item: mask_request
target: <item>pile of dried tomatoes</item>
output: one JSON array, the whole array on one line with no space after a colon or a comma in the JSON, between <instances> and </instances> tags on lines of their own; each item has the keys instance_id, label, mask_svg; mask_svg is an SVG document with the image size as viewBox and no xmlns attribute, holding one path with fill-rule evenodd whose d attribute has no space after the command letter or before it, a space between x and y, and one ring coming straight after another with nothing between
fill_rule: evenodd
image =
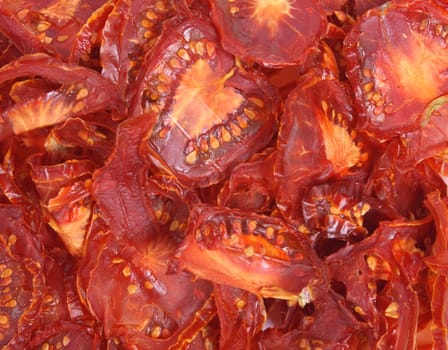
<instances>
[{"instance_id":1,"label":"pile of dried tomatoes","mask_svg":"<svg viewBox=\"0 0 448 350\"><path fill-rule=\"evenodd\" d=\"M266 349L448 349L448 0L184 0L4 0L0 4L0 345L5 349Z\"/></svg>"}]
</instances>

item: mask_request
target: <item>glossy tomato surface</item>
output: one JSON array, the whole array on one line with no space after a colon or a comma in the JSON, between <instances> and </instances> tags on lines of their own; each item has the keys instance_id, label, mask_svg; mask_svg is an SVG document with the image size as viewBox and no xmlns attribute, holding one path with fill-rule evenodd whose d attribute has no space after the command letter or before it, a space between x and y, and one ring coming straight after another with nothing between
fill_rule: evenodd
<instances>
[{"instance_id":1,"label":"glossy tomato surface","mask_svg":"<svg viewBox=\"0 0 448 350\"><path fill-rule=\"evenodd\" d=\"M235 1L215 0L211 2L212 12L212 18L219 31L223 47L231 53L256 62L272 67L278 67L302 63L310 50L326 32L326 17L320 1L308 0L298 2L287 0L270 1L266 0L239 0Z\"/></svg>"},{"instance_id":2,"label":"glossy tomato surface","mask_svg":"<svg viewBox=\"0 0 448 350\"><path fill-rule=\"evenodd\" d=\"M395 1L373 9L364 14L345 39L344 43L349 79L352 84L359 110L359 127L375 134L380 138L386 138L419 128L423 120L423 112L426 105L448 89L448 79L446 73L447 60L446 55L447 43L445 39L447 10L446 5L437 1L417 1L408 2L404 1Z\"/></svg>"},{"instance_id":3,"label":"glossy tomato surface","mask_svg":"<svg viewBox=\"0 0 448 350\"><path fill-rule=\"evenodd\" d=\"M0 0L0 347L9 350L29 349L156 350L346 350L448 350L448 87L447 82L448 4L446 0L118 0L70 1Z\"/></svg>"},{"instance_id":4,"label":"glossy tomato surface","mask_svg":"<svg viewBox=\"0 0 448 350\"><path fill-rule=\"evenodd\" d=\"M141 82L137 95L136 105L133 114L147 114L148 122L153 125L143 139L140 153L159 168L176 176L184 185L192 187L206 187L223 179L236 164L249 158L253 153L267 145L276 130L276 98L274 92L261 74L254 71L247 71L237 65L236 58L223 50L220 45L214 28L206 22L197 19L186 21L172 28L160 40L146 66L142 68Z\"/></svg>"}]
</instances>

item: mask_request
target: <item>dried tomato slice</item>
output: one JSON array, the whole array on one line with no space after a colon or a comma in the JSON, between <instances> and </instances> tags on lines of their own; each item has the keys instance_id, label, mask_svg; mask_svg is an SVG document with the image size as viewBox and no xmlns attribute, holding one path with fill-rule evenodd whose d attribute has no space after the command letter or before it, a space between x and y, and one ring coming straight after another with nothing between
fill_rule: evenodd
<instances>
[{"instance_id":1,"label":"dried tomato slice","mask_svg":"<svg viewBox=\"0 0 448 350\"><path fill-rule=\"evenodd\" d=\"M221 189L218 199L218 204L221 206L262 213L266 213L272 210L275 194L273 175L273 169L276 155L273 148L269 148L259 154L255 154L249 161L238 165L233 169L227 181Z\"/></svg>"},{"instance_id":2,"label":"dried tomato slice","mask_svg":"<svg viewBox=\"0 0 448 350\"><path fill-rule=\"evenodd\" d=\"M383 222L373 234L364 240L356 244L348 246L331 255L326 259L334 284L334 288L346 298L347 304L358 318L366 323L370 329L368 333L368 344L381 348L415 349L415 338L406 336L409 334L416 334L419 308L419 303L416 292L412 288L412 284L424 268L423 260L424 252L418 247L422 247L430 235L432 227L430 217L418 221L408 222L402 220Z\"/></svg>"},{"instance_id":3,"label":"dried tomato slice","mask_svg":"<svg viewBox=\"0 0 448 350\"><path fill-rule=\"evenodd\" d=\"M235 1L215 0L210 2L212 8L211 17L221 36L221 42L224 48L235 55L272 67L278 67L302 63L310 49L314 46L325 33L326 29L326 17L320 1L308 0L297 2L286 0L271 1L267 0L239 0Z\"/></svg>"},{"instance_id":4,"label":"dried tomato slice","mask_svg":"<svg viewBox=\"0 0 448 350\"><path fill-rule=\"evenodd\" d=\"M147 208L148 214L152 216L156 224L154 228L163 235L168 235L175 241L180 242L185 236L185 232L189 215L189 209L200 202L198 194L192 190L185 189L178 183L174 177L163 175L148 175L145 180L144 185L144 195L145 199L144 203Z\"/></svg>"},{"instance_id":5,"label":"dried tomato slice","mask_svg":"<svg viewBox=\"0 0 448 350\"><path fill-rule=\"evenodd\" d=\"M333 349L336 345L342 349L361 349L368 348L367 336L368 332L368 328L352 314L347 306L343 297L330 290L329 292L302 310L296 307L280 308L276 304L268 310L269 326L260 336L258 343L260 349L295 349L299 343L303 348L310 348ZM331 328L331 332L327 331Z\"/></svg>"},{"instance_id":6,"label":"dried tomato slice","mask_svg":"<svg viewBox=\"0 0 448 350\"><path fill-rule=\"evenodd\" d=\"M221 48L214 28L206 22L199 19L189 19L167 31L160 39L149 60L142 69L133 114L148 114L148 122L152 127L142 140L141 154L162 170L174 174L182 184L191 187L206 187L225 178L231 168L267 145L276 130L276 96L262 75L247 71L236 64L235 58Z\"/></svg>"},{"instance_id":7,"label":"dried tomato slice","mask_svg":"<svg viewBox=\"0 0 448 350\"><path fill-rule=\"evenodd\" d=\"M369 232L364 225L364 217L369 211L371 206L368 201L363 198L363 187L361 182L344 180L328 184L318 185L314 186L307 192L302 201L302 209L304 222L301 228L306 230L313 244L313 246L320 256L325 256L345 245L355 243L367 237Z\"/></svg>"},{"instance_id":8,"label":"dried tomato slice","mask_svg":"<svg viewBox=\"0 0 448 350\"><path fill-rule=\"evenodd\" d=\"M167 19L175 15L174 5L172 0L161 0L157 1L151 0L117 0L113 10L108 16L101 34L103 38L100 49L100 59L102 70L102 75L116 84L123 97L128 93L129 84L134 81L140 69L145 56L147 52L153 49L158 38L162 31L163 22ZM131 97L134 91L129 90Z\"/></svg>"},{"instance_id":9,"label":"dried tomato slice","mask_svg":"<svg viewBox=\"0 0 448 350\"><path fill-rule=\"evenodd\" d=\"M277 140L277 157L274 169L274 174L277 187L277 205L287 219L298 218L301 214L300 204L303 196L308 186L336 177L344 176L352 170L362 167L367 159L367 154L363 148L365 146L354 129L355 120L351 104L351 98L346 86L340 81L333 79L323 79L318 71L311 71L302 78L296 89L291 92L286 101Z\"/></svg>"},{"instance_id":10,"label":"dried tomato slice","mask_svg":"<svg viewBox=\"0 0 448 350\"><path fill-rule=\"evenodd\" d=\"M42 269L43 261L43 251L42 247L33 236L31 227L22 208L18 206L0 205L0 228L1 232L0 239L0 274L1 286L0 315L0 345L13 348L23 348L28 342L34 328L38 326L38 315L43 302L42 295L45 289L45 281Z\"/></svg>"},{"instance_id":11,"label":"dried tomato slice","mask_svg":"<svg viewBox=\"0 0 448 350\"><path fill-rule=\"evenodd\" d=\"M49 80L49 91L40 88L37 95L24 101L19 101L3 112L2 117L4 121L1 131L0 138L5 138L14 134L20 134L34 129L56 124L66 120L71 116L82 115L108 109L116 109L119 103L118 97L113 85L98 73L89 69L65 63L57 58L42 54L35 54L20 57L7 65L0 68L0 84L16 79L29 76L39 76ZM62 85L57 89L52 88L54 83Z\"/></svg>"},{"instance_id":12,"label":"dried tomato slice","mask_svg":"<svg viewBox=\"0 0 448 350\"><path fill-rule=\"evenodd\" d=\"M72 46L71 52L68 61L100 71L101 67L99 53L102 40L101 32L109 15L114 8L114 1L111 0L106 2L94 12L82 26L77 34Z\"/></svg>"},{"instance_id":13,"label":"dried tomato slice","mask_svg":"<svg viewBox=\"0 0 448 350\"><path fill-rule=\"evenodd\" d=\"M448 22L448 13L446 6L435 0L429 1L414 0L416 1L394 1L369 11L358 21L344 41L348 77L353 87L359 112L359 128L374 133L378 138L383 139L419 128L423 118L422 113L428 103L448 90L448 78L445 72L448 61L446 54L445 29Z\"/></svg>"},{"instance_id":14,"label":"dried tomato slice","mask_svg":"<svg viewBox=\"0 0 448 350\"><path fill-rule=\"evenodd\" d=\"M430 267L434 275L428 280L430 291L432 317L431 326L431 333L433 342L433 346L442 349L447 349L448 339L446 331L448 326L447 305L448 269L448 256L447 252L448 244L448 224L447 220L448 216L448 200L441 197L440 192L436 191L429 194L425 203L428 207L434 217L436 228L436 235L434 243L431 250L431 255L425 259L426 264Z\"/></svg>"},{"instance_id":15,"label":"dried tomato slice","mask_svg":"<svg viewBox=\"0 0 448 350\"><path fill-rule=\"evenodd\" d=\"M92 195L101 211L102 218L110 228L113 234L119 237L125 237L129 238L141 236L145 237L152 232L156 224L146 208L141 204L145 202L145 195L143 189L146 167L138 156L138 145L147 128L146 120L143 116L136 118L130 118L121 123L117 130L116 145L106 165L95 172L92 182Z\"/></svg>"},{"instance_id":16,"label":"dried tomato slice","mask_svg":"<svg viewBox=\"0 0 448 350\"><path fill-rule=\"evenodd\" d=\"M81 26L92 13L96 9L103 4L104 0L74 1L67 2L63 0L53 1L18 1L6 0L1 3L0 29L4 32L12 39L14 43L23 53L46 52L68 58L74 40Z\"/></svg>"},{"instance_id":17,"label":"dried tomato slice","mask_svg":"<svg viewBox=\"0 0 448 350\"><path fill-rule=\"evenodd\" d=\"M189 270L199 277L210 280L216 283L237 287L264 297L283 299L304 305L312 301L321 291L325 290L327 284L325 267L309 245L308 239L285 224L282 220L235 209L227 209L202 205L198 205L191 211L187 231L188 236L180 246L176 255L179 260L180 268Z\"/></svg>"},{"instance_id":18,"label":"dried tomato slice","mask_svg":"<svg viewBox=\"0 0 448 350\"><path fill-rule=\"evenodd\" d=\"M94 223L89 237L85 256L81 259L78 275L79 288L91 312L102 323L106 339L115 339L125 347L160 349L177 349L190 343L215 314L214 306L209 300L212 286L204 280L193 280L188 273L169 273L171 259L176 247L175 241L164 235L154 236L145 242L141 241L137 247L125 239L116 240L103 224Z\"/></svg>"},{"instance_id":19,"label":"dried tomato slice","mask_svg":"<svg viewBox=\"0 0 448 350\"><path fill-rule=\"evenodd\" d=\"M103 349L102 344L105 342L98 332L98 330L92 327L88 327L66 321L56 321L35 332L28 345L32 348L47 349L62 349L66 350L87 349Z\"/></svg>"},{"instance_id":20,"label":"dried tomato slice","mask_svg":"<svg viewBox=\"0 0 448 350\"><path fill-rule=\"evenodd\" d=\"M263 329L266 319L266 312L263 299L259 296L240 289L231 287L224 285L215 285L214 292L216 305L220 323L220 341L219 339L220 348L227 349L242 349L249 348L256 343L257 336Z\"/></svg>"}]
</instances>

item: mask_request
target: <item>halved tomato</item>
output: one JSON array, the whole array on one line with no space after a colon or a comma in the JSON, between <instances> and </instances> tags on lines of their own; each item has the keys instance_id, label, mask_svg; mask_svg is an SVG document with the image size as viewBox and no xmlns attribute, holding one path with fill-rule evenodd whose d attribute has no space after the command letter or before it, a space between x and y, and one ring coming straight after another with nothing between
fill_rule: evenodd
<instances>
[{"instance_id":1,"label":"halved tomato","mask_svg":"<svg viewBox=\"0 0 448 350\"><path fill-rule=\"evenodd\" d=\"M256 154L248 161L240 164L235 167L227 181L222 187L218 197L218 203L220 206L234 208L261 213L266 213L273 209L275 193L273 174L273 169L276 153L274 148L266 148L263 152Z\"/></svg>"},{"instance_id":2,"label":"halved tomato","mask_svg":"<svg viewBox=\"0 0 448 350\"><path fill-rule=\"evenodd\" d=\"M238 64L235 58L223 50L218 42L218 37L213 27L208 23L199 19L190 19L169 30L164 34L141 72L139 89L137 92L132 115L147 114L147 125L154 124L143 138L140 153L153 164L162 170L175 175L182 184L191 187L205 187L218 182L227 176L231 168L266 146L276 131L276 94L266 81L265 77L253 71L248 71Z\"/></svg>"},{"instance_id":3,"label":"halved tomato","mask_svg":"<svg viewBox=\"0 0 448 350\"><path fill-rule=\"evenodd\" d=\"M66 1L62 0L52 1L25 1L3 0L0 6L0 29L4 32L12 39L14 43L23 53L46 52L61 56L66 59L70 54L73 42L82 24L88 19L92 12L102 5L105 0L90 0Z\"/></svg>"},{"instance_id":4,"label":"halved tomato","mask_svg":"<svg viewBox=\"0 0 448 350\"><path fill-rule=\"evenodd\" d=\"M130 85L135 79L140 69L146 53L154 47L157 40L162 31L163 21L175 15L173 0L160 0L156 1L152 0L120 0L115 2L114 10L109 14L101 33L103 39L100 48L100 61L102 69L102 75L117 85L120 94L124 99ZM134 91L129 91L131 96Z\"/></svg>"},{"instance_id":5,"label":"halved tomato","mask_svg":"<svg viewBox=\"0 0 448 350\"><path fill-rule=\"evenodd\" d=\"M344 43L348 77L354 89L359 116L359 128L372 133L381 140L419 128L423 118L422 114L425 107L432 100L448 91L448 77L446 70L448 63L446 35L447 36L448 11L446 5L436 0L416 0L412 1L393 1L365 13L347 36Z\"/></svg>"},{"instance_id":6,"label":"halved tomato","mask_svg":"<svg viewBox=\"0 0 448 350\"><path fill-rule=\"evenodd\" d=\"M301 200L308 186L337 177L342 177L354 169L361 167L367 161L367 154L364 149L365 144L354 129L355 117L352 108L349 90L345 84L335 79L322 79L322 75L317 71L311 71L301 79L296 89L291 92L286 101L277 140L277 157L274 169L274 174L277 187L277 205L287 219L301 217Z\"/></svg>"},{"instance_id":7,"label":"halved tomato","mask_svg":"<svg viewBox=\"0 0 448 350\"><path fill-rule=\"evenodd\" d=\"M78 282L79 290L92 314L101 322L106 338L115 340L126 348L153 349L177 349L186 348L216 313L214 304L209 300L212 287L208 282L198 279L194 280L187 272L170 273L170 263L176 248L176 242L166 235L152 236L149 240L139 242L138 247L124 238L117 240L98 217L94 220L85 253L80 262L78 273Z\"/></svg>"},{"instance_id":8,"label":"halved tomato","mask_svg":"<svg viewBox=\"0 0 448 350\"><path fill-rule=\"evenodd\" d=\"M2 116L4 122L1 129L0 138L4 139L12 134L21 134L31 130L59 123L74 115L83 115L107 109L115 109L118 105L118 97L113 85L98 73L86 68L66 63L59 59L45 54L34 54L23 56L0 68L0 84L26 77L34 77L38 76L45 79L45 82L40 82L31 86L29 83L25 88L31 98L19 100L9 108L3 111ZM10 94L15 95L12 87Z\"/></svg>"},{"instance_id":9,"label":"halved tomato","mask_svg":"<svg viewBox=\"0 0 448 350\"><path fill-rule=\"evenodd\" d=\"M309 51L326 34L326 16L320 1L310 0L293 1L289 0L238 0L234 1L220 0L212 0L211 4L212 8L211 17L220 34L223 47L230 52L245 59L272 67L280 67L302 63Z\"/></svg>"},{"instance_id":10,"label":"halved tomato","mask_svg":"<svg viewBox=\"0 0 448 350\"><path fill-rule=\"evenodd\" d=\"M287 300L294 304L299 304L303 306L315 299L321 292L325 291L328 284L326 277L326 268L309 245L308 238L297 232L280 219L235 209L229 209L204 205L198 205L191 211L187 229L188 235L178 248L176 256L179 260L179 267L193 273L198 277L206 279L219 284L224 284L242 289L263 297Z\"/></svg>"}]
</instances>

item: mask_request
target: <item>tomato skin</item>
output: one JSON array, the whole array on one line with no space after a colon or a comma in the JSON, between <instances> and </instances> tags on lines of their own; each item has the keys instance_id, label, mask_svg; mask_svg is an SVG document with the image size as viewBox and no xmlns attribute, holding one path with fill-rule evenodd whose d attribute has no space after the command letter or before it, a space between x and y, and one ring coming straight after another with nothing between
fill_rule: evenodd
<instances>
[{"instance_id":1,"label":"tomato skin","mask_svg":"<svg viewBox=\"0 0 448 350\"><path fill-rule=\"evenodd\" d=\"M393 136L418 129L422 120L422 114L426 105L432 100L448 90L448 79L444 73L447 61L445 53L447 44L443 39L443 34L438 34L436 26L447 22L448 14L447 8L434 1L394 1L366 12L354 26L344 41L344 49L347 65L347 75L355 93L356 108L359 113L358 129L367 131L380 139L389 139ZM421 80L415 80L413 76L420 76ZM433 52L429 56L425 55L429 51Z\"/></svg>"},{"instance_id":2,"label":"tomato skin","mask_svg":"<svg viewBox=\"0 0 448 350\"><path fill-rule=\"evenodd\" d=\"M310 249L308 239L295 231L279 219L235 209L227 209L204 205L197 206L191 211L187 229L187 236L178 249L176 256L179 261L179 268L188 270L201 278L208 279L215 283L224 284L245 290L264 297L282 299L303 305L316 297L322 291L327 287L326 270L315 253Z\"/></svg>"},{"instance_id":3,"label":"tomato skin","mask_svg":"<svg viewBox=\"0 0 448 350\"><path fill-rule=\"evenodd\" d=\"M256 343L259 335L266 321L266 312L264 302L262 298L246 291L228 286L215 284L214 291L221 330L219 343L221 348L226 349L245 349Z\"/></svg>"},{"instance_id":4,"label":"tomato skin","mask_svg":"<svg viewBox=\"0 0 448 350\"><path fill-rule=\"evenodd\" d=\"M81 26L93 12L104 2L103 0L81 1L66 3L63 1L30 1L28 2L4 0L0 7L0 27L12 40L17 47L25 54L39 52L46 52L67 59L70 53L72 45Z\"/></svg>"},{"instance_id":5,"label":"tomato skin","mask_svg":"<svg viewBox=\"0 0 448 350\"><path fill-rule=\"evenodd\" d=\"M298 2L280 1L273 8L269 8L269 2L242 0L231 2L223 0L212 0L211 5L211 17L220 34L222 44L225 49L235 55L240 56L247 60L256 62L269 67L280 67L302 63L309 51L325 33L327 24L325 14L319 1L307 0Z\"/></svg>"},{"instance_id":6,"label":"tomato skin","mask_svg":"<svg viewBox=\"0 0 448 350\"><path fill-rule=\"evenodd\" d=\"M273 174L273 169L276 155L274 148L266 148L263 152L253 155L249 161L239 164L233 169L227 182L223 185L219 194L217 203L221 206L225 207L234 208L261 213L267 213L272 210L275 194Z\"/></svg>"},{"instance_id":7,"label":"tomato skin","mask_svg":"<svg viewBox=\"0 0 448 350\"><path fill-rule=\"evenodd\" d=\"M266 81L265 76L253 71L246 71L243 67L235 65L235 58L223 50L218 43L217 34L211 25L200 19L189 19L165 32L146 64L142 69L132 115L146 114L151 128L141 142L140 155L161 170L175 176L185 187L207 187L224 179L233 167L267 145L275 133L277 112L276 107L277 97L275 92Z\"/></svg>"},{"instance_id":8,"label":"tomato skin","mask_svg":"<svg viewBox=\"0 0 448 350\"><path fill-rule=\"evenodd\" d=\"M33 54L23 56L0 68L0 84L24 77L37 75L49 80L50 84L55 83L61 83L60 89L44 91L35 97L25 101L20 101L4 111L2 117L5 122L2 126L0 138L4 139L12 134L21 134L34 129L56 124L76 115L83 115L96 112L106 108L114 109L118 108L119 100L113 85L96 72L86 68L66 63L57 58L44 54ZM59 113L45 113L49 110L57 110Z\"/></svg>"},{"instance_id":9,"label":"tomato skin","mask_svg":"<svg viewBox=\"0 0 448 350\"><path fill-rule=\"evenodd\" d=\"M354 130L355 117L351 104L351 97L345 84L331 77L324 80L319 70L311 71L303 76L297 87L290 93L286 101L280 123L277 141L277 155L274 167L274 175L277 188L276 202L283 215L288 219L301 217L301 201L308 187L333 178L343 177L353 170L361 168L367 160L367 155L363 148L364 144Z\"/></svg>"},{"instance_id":10,"label":"tomato skin","mask_svg":"<svg viewBox=\"0 0 448 350\"><path fill-rule=\"evenodd\" d=\"M448 281L447 274L447 266L448 228L447 216L448 212L448 201L447 197L442 197L440 191L434 191L427 196L425 203L433 216L436 228L436 235L434 243L431 250L431 255L425 258L425 262L431 270L431 277L427 282L429 285L432 316L431 325L431 330L433 345L441 349L447 349L448 339L445 331L448 323L448 319L446 311L448 306L446 302Z\"/></svg>"},{"instance_id":11,"label":"tomato skin","mask_svg":"<svg viewBox=\"0 0 448 350\"><path fill-rule=\"evenodd\" d=\"M216 313L214 305L209 299L212 288L210 284L203 280L193 280L187 272L169 273L169 265L176 247L176 242L168 236L158 235L145 240L141 239L137 244L125 238L119 240L114 237L98 215L92 224L92 230L88 238L86 252L82 258L77 272L79 293L84 296L86 304L90 311L102 325L105 337L109 339L115 339L126 348L130 347L160 349L181 348L192 341L204 326Z\"/></svg>"},{"instance_id":12,"label":"tomato skin","mask_svg":"<svg viewBox=\"0 0 448 350\"><path fill-rule=\"evenodd\" d=\"M120 95L125 99L129 98L128 94L132 97L133 92L130 85L134 82L144 60L145 55L153 49L158 38L162 31L164 21L172 17L176 14L174 10L174 3L170 0L165 0L158 2L150 0L138 0L130 1L126 0L116 1L115 6L105 22L101 32L103 39L100 49L100 61L102 69L102 75L115 84L120 91Z\"/></svg>"},{"instance_id":13,"label":"tomato skin","mask_svg":"<svg viewBox=\"0 0 448 350\"><path fill-rule=\"evenodd\" d=\"M431 232L431 219L427 217L422 219L411 222L399 220L382 223L372 235L357 244L347 246L326 258L326 262L330 268L330 273L334 281L342 282L347 303L353 307L353 311L369 325L368 344L373 344L379 348L415 349L415 339L407 336L409 328L413 335L417 329L419 303L416 293L410 286L424 269L423 260L424 252L418 248Z\"/></svg>"}]
</instances>

